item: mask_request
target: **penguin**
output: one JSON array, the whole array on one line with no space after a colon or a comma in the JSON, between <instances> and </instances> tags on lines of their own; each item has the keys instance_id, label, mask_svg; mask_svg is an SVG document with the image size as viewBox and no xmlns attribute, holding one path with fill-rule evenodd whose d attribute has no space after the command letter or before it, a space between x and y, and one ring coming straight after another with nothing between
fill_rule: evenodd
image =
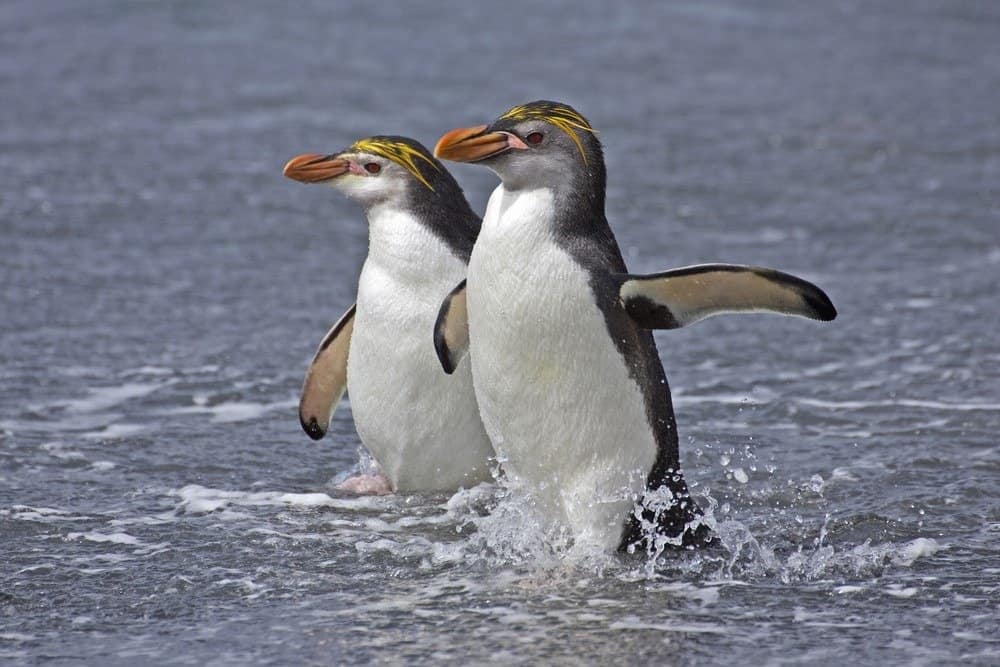
<instances>
[{"instance_id":1,"label":"penguin","mask_svg":"<svg viewBox=\"0 0 1000 667\"><path fill-rule=\"evenodd\" d=\"M696 547L712 541L712 535L685 482L679 458L677 429L670 391L651 330L678 328L723 312L768 311L832 321L837 314L828 297L812 283L772 269L722 264L692 266L651 275L630 275L605 213L606 174L601 145L590 123L568 104L539 101L511 108L490 124L453 130L440 137L434 154L441 159L482 164L495 172L502 181L490 197L464 281L443 302L433 337L445 373L456 370L469 349L476 396L484 423L508 478L526 491L555 529L568 531L574 542L607 551L659 553L665 547Z\"/></svg>"},{"instance_id":2,"label":"penguin","mask_svg":"<svg viewBox=\"0 0 1000 667\"><path fill-rule=\"evenodd\" d=\"M429 331L433 328L441 301L464 275L480 223L450 172L419 142L401 136L375 136L361 139L342 152L330 155L306 154L292 158L284 167L284 176L298 181L330 185L364 208L369 228L369 248L358 282L357 299L323 339L307 371L299 408L300 423L307 434L317 440L324 436L337 403L347 388L358 435L377 463L388 487L365 477L350 479L342 488L359 492L434 492L468 488L491 478L492 446L480 420L468 363L456 368L452 378L441 373Z\"/></svg>"}]
</instances>

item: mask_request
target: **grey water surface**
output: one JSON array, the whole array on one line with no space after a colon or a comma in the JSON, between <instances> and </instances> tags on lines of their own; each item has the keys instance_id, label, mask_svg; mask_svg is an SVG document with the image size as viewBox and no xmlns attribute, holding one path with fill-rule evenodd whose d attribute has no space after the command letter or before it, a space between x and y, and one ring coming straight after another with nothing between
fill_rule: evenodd
<instances>
[{"instance_id":1,"label":"grey water surface","mask_svg":"<svg viewBox=\"0 0 1000 667\"><path fill-rule=\"evenodd\" d=\"M141 2L7 1L0 10L0 662L62 664L337 664L371 662L666 664L997 664L1000 660L1000 306L1000 4L988 2L703 2L595 3ZM351 497L333 488L364 461L346 400L322 443L301 433L294 409L305 366L324 331L351 302L368 238L361 212L331 191L282 179L281 165L295 153L332 151L375 132L408 134L431 145L445 129L486 122L513 104L540 98L568 101L591 119L605 145L609 171L608 215L634 272L712 261L760 264L799 274L825 287L841 313L833 324L764 316L718 318L657 337L676 401L684 467L723 544L704 552L572 561L537 538L504 488L485 486L448 496ZM496 180L485 169L458 165L455 172L479 212Z\"/></svg>"}]
</instances>

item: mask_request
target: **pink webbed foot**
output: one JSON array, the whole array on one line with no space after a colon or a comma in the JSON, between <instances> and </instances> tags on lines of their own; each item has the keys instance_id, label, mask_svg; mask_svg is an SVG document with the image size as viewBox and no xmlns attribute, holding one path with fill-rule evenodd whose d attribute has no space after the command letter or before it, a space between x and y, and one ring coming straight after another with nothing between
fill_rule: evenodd
<instances>
[{"instance_id":1,"label":"pink webbed foot","mask_svg":"<svg viewBox=\"0 0 1000 667\"><path fill-rule=\"evenodd\" d=\"M362 474L348 478L335 487L339 490L361 495L386 495L392 493L391 485L388 479L381 474Z\"/></svg>"}]
</instances>

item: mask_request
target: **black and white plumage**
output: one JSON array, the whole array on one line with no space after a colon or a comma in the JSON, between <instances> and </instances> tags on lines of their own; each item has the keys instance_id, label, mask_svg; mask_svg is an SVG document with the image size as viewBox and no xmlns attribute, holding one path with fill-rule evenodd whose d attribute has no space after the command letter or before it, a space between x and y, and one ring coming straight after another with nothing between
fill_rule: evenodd
<instances>
[{"instance_id":1,"label":"black and white plumage","mask_svg":"<svg viewBox=\"0 0 1000 667\"><path fill-rule=\"evenodd\" d=\"M680 277L667 289L666 278L630 276L604 211L606 176L601 146L588 122L569 106L551 102L536 102L511 109L488 126L454 130L440 139L434 153L445 159L481 163L495 171L503 181L492 194L470 259L465 299L474 384L483 421L509 476L525 487L554 522L568 528L575 540L609 550L661 543L689 546L711 539L683 477L679 459L677 430L668 383L649 327L661 328L672 305L679 313L670 326L678 326L723 310L771 309L768 303L701 303L693 283ZM458 317L443 309L438 320L438 332L459 330ZM446 349L451 339L439 332L439 358L461 359L461 350ZM652 314L644 322L633 316L644 308ZM732 277L736 272L723 267L715 274ZM671 299L677 294L689 295L689 300ZM768 292L749 290L749 298ZM817 316L832 319L832 309Z\"/></svg>"},{"instance_id":2,"label":"black and white plumage","mask_svg":"<svg viewBox=\"0 0 1000 667\"><path fill-rule=\"evenodd\" d=\"M481 222L469 206L460 187L444 167L420 143L403 137L381 136L360 140L343 152L328 156L309 154L293 158L286 166L285 175L298 181L328 183L364 207L369 227L369 249L358 283L357 302L324 339L308 371L300 405L300 422L311 438L322 438L346 382L357 432L396 492L437 491L471 486L491 478L490 461L494 451L480 421L468 363L459 366L452 378L441 373L429 333L441 302L464 273Z\"/></svg>"}]
</instances>

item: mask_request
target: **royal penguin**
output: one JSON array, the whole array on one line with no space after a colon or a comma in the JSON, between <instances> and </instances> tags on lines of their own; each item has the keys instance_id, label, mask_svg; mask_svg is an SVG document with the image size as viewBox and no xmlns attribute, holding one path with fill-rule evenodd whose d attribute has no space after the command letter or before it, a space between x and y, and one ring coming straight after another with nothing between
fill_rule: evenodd
<instances>
[{"instance_id":1,"label":"royal penguin","mask_svg":"<svg viewBox=\"0 0 1000 667\"><path fill-rule=\"evenodd\" d=\"M814 284L772 269L722 264L693 266L651 275L630 275L605 214L606 173L601 145L590 123L569 105L540 101L513 107L490 124L453 130L440 138L434 154L442 159L480 164L493 170L502 181L489 198L481 230L470 257L466 281L458 285L443 303L433 334L444 372L458 372L468 349L482 418L509 480L525 490L542 513L576 542L608 551L696 546L711 541L711 533L686 484L679 459L678 436L669 387L650 329L674 329L723 312L769 311L831 321L837 313L827 296Z\"/></svg>"},{"instance_id":2,"label":"royal penguin","mask_svg":"<svg viewBox=\"0 0 1000 667\"><path fill-rule=\"evenodd\" d=\"M307 371L299 408L300 425L312 439L323 437L346 386L358 436L379 466L381 476L360 476L347 481L342 488L360 492L432 492L468 488L491 478L493 448L480 420L468 362L458 366L451 378L441 373L431 335L441 301L462 278L481 224L456 181L443 165L419 142L401 136L374 136L356 141L348 149L331 155L303 154L288 161L283 174L297 181L330 185L364 208L369 230L369 249L358 280L357 299L323 339Z\"/></svg>"}]
</instances>

